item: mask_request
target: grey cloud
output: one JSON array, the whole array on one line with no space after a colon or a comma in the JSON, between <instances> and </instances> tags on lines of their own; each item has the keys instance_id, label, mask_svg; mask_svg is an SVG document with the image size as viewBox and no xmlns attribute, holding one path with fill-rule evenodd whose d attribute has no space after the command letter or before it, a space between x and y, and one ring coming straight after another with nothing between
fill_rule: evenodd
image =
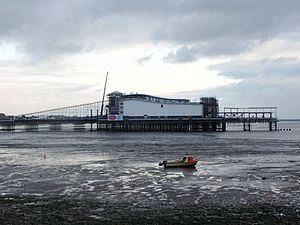
<instances>
[{"instance_id":1,"label":"grey cloud","mask_svg":"<svg viewBox=\"0 0 300 225\"><path fill-rule=\"evenodd\" d=\"M146 62L150 61L152 57L154 54L152 54L154 53L150 54L141 58L137 60L137 63L140 65L144 64Z\"/></svg>"},{"instance_id":2,"label":"grey cloud","mask_svg":"<svg viewBox=\"0 0 300 225\"><path fill-rule=\"evenodd\" d=\"M95 48L109 48L117 44L124 44L142 42L147 39L148 32L145 28L146 23L149 27L153 27L151 19L147 23L144 13L138 9L142 8L141 4L134 5L134 1L128 1L126 5L123 1L28 1L24 2L20 1L5 1L1 3L0 11L2 18L0 22L0 42L9 42L16 43L18 51L40 60L67 54L77 53L83 51L89 51Z\"/></svg>"},{"instance_id":3,"label":"grey cloud","mask_svg":"<svg viewBox=\"0 0 300 225\"><path fill-rule=\"evenodd\" d=\"M203 96L215 96L220 100L221 108L225 106L234 107L265 106L274 106L278 107L278 115L282 118L300 118L299 112L300 108L300 104L291 104L291 102L297 102L299 97L300 89L300 59L296 57L279 57L275 58L267 58L260 60L254 60L250 61L240 60L217 64L210 66L209 69L218 71L219 75L234 78L242 78L239 82L228 85L218 87L204 90L196 90L188 92L184 92L177 94L182 96L189 97L202 95Z\"/></svg>"},{"instance_id":4,"label":"grey cloud","mask_svg":"<svg viewBox=\"0 0 300 225\"><path fill-rule=\"evenodd\" d=\"M189 98L197 96L212 96L216 97L219 101L220 107L220 111L222 111L224 107L248 107L267 106L271 106L278 107L277 112L279 118L300 118L300 104L291 104L291 102L298 102L299 95L300 91L300 86L297 84L300 83L300 76L293 81L296 83L295 85L288 85L284 82L284 78L282 78L283 82L275 84L271 82L263 82L252 79L244 80L238 83L232 84L227 85L209 89L201 90L195 90L187 92L181 92L176 94L176 96L184 97Z\"/></svg>"},{"instance_id":5,"label":"grey cloud","mask_svg":"<svg viewBox=\"0 0 300 225\"><path fill-rule=\"evenodd\" d=\"M195 47L187 47L185 46L180 48L175 52L173 51L169 53L166 57L163 58L163 61L169 63L185 63L192 62L197 60L197 54L199 53L199 49Z\"/></svg>"},{"instance_id":6,"label":"grey cloud","mask_svg":"<svg viewBox=\"0 0 300 225\"><path fill-rule=\"evenodd\" d=\"M294 76L300 76L300 60L295 57L280 57L275 59L267 58L262 60L254 61L232 61L224 63L212 65L208 67L210 70L214 70L218 71L218 74L224 76L234 78L246 78L258 76L266 76L270 77L274 76L283 75L287 77Z\"/></svg>"},{"instance_id":7,"label":"grey cloud","mask_svg":"<svg viewBox=\"0 0 300 225\"><path fill-rule=\"evenodd\" d=\"M285 29L290 30L291 26L297 26L297 22L292 20L299 18L298 13L300 5L299 1L289 1L283 4L281 0L269 1L262 1L256 0L248 1L230 0L225 2L221 1L187 1L181 6L182 12L176 12L177 16L172 17L168 17L166 21L162 25L156 35L157 39L165 39L177 41L181 43L192 41L192 42L218 40L229 39L237 37L246 40L263 40L269 38Z\"/></svg>"},{"instance_id":8,"label":"grey cloud","mask_svg":"<svg viewBox=\"0 0 300 225\"><path fill-rule=\"evenodd\" d=\"M169 41L179 45L192 45L197 46L197 57L206 56L233 55L242 53L251 49L266 41L293 31L299 32L299 26L297 22L300 18L298 11L300 6L300 2L294 1L289 1L286 5L279 1L228 1L224 2L206 1L193 1L185 4L185 13L180 14L176 17L168 18L155 32L153 37L157 40Z\"/></svg>"},{"instance_id":9,"label":"grey cloud","mask_svg":"<svg viewBox=\"0 0 300 225\"><path fill-rule=\"evenodd\" d=\"M169 54L166 58L166 62L178 63L192 61L202 55L226 55L237 54L247 50L252 47L254 43L259 43L285 33L299 31L299 20L300 2L296 0L285 2L278 0L266 1L256 0L246 1L234 0L222 1L200 0L196 1L170 0L161 1L157 0L150 1L132 0L127 1L117 0L85 1L76 0L72 1L18 1L10 0L8 1L1 1L0 42L13 42L18 44L18 50L37 59L45 59L94 49L111 48L115 46L131 43L158 42L169 42L180 46L177 51ZM182 53L181 46L194 46L188 51Z\"/></svg>"},{"instance_id":10,"label":"grey cloud","mask_svg":"<svg viewBox=\"0 0 300 225\"><path fill-rule=\"evenodd\" d=\"M250 43L239 41L241 42L235 41L237 42L233 45L227 44L231 41L227 41L223 40L221 41L217 40L214 42L205 43L201 44L197 44L192 47L183 46L174 51L169 52L162 60L166 63L188 63L196 61L199 57L210 56L227 56L237 54L243 51L250 49L254 46L254 43Z\"/></svg>"}]
</instances>

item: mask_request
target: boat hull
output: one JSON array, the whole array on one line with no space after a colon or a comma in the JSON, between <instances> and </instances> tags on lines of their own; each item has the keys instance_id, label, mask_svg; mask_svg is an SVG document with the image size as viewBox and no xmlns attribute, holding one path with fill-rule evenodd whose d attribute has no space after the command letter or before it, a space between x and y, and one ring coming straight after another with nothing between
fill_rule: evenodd
<instances>
[{"instance_id":1,"label":"boat hull","mask_svg":"<svg viewBox=\"0 0 300 225\"><path fill-rule=\"evenodd\" d=\"M170 162L169 164L168 162L163 164L164 166L164 168L195 168L195 167L197 163L198 162L186 163L177 163L179 162L174 163Z\"/></svg>"}]
</instances>

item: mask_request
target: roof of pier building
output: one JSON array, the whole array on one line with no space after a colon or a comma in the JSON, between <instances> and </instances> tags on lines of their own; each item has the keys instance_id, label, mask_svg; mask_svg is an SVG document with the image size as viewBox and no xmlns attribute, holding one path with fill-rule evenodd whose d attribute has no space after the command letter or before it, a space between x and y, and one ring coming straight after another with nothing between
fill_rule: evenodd
<instances>
[{"instance_id":1,"label":"roof of pier building","mask_svg":"<svg viewBox=\"0 0 300 225\"><path fill-rule=\"evenodd\" d=\"M164 98L150 95L144 94L137 94L139 93L133 94L124 94L118 91L115 91L107 95L110 97L120 97L124 100L137 100L154 102L161 103L181 103L185 104L192 103L197 103L195 102L190 102L190 100L188 99L167 98Z\"/></svg>"}]
</instances>

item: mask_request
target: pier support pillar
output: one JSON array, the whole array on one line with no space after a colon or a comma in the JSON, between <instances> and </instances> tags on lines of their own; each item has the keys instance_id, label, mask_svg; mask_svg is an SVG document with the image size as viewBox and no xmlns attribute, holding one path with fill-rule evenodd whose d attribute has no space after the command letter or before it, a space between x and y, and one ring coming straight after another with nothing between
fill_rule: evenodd
<instances>
[{"instance_id":1,"label":"pier support pillar","mask_svg":"<svg viewBox=\"0 0 300 225\"><path fill-rule=\"evenodd\" d=\"M90 131L93 131L93 123L92 119L93 113L91 108L90 113L90 120L91 118L90 127Z\"/></svg>"},{"instance_id":2,"label":"pier support pillar","mask_svg":"<svg viewBox=\"0 0 300 225\"><path fill-rule=\"evenodd\" d=\"M15 131L15 124L13 123L9 124L2 124L2 131Z\"/></svg>"},{"instance_id":3,"label":"pier support pillar","mask_svg":"<svg viewBox=\"0 0 300 225\"><path fill-rule=\"evenodd\" d=\"M38 131L38 123L32 123L28 124L25 124L25 130L28 131Z\"/></svg>"},{"instance_id":4,"label":"pier support pillar","mask_svg":"<svg viewBox=\"0 0 300 225\"><path fill-rule=\"evenodd\" d=\"M275 121L270 121L269 124L269 131L277 131L277 122Z\"/></svg>"},{"instance_id":5,"label":"pier support pillar","mask_svg":"<svg viewBox=\"0 0 300 225\"><path fill-rule=\"evenodd\" d=\"M98 132L99 128L99 110L97 108L97 121L96 123L97 127L96 129Z\"/></svg>"},{"instance_id":6,"label":"pier support pillar","mask_svg":"<svg viewBox=\"0 0 300 225\"><path fill-rule=\"evenodd\" d=\"M222 122L222 131L225 132L226 130L226 122Z\"/></svg>"},{"instance_id":7,"label":"pier support pillar","mask_svg":"<svg viewBox=\"0 0 300 225\"><path fill-rule=\"evenodd\" d=\"M244 121L243 126L243 130L246 131L251 131L251 129L250 122L248 121Z\"/></svg>"},{"instance_id":8,"label":"pier support pillar","mask_svg":"<svg viewBox=\"0 0 300 225\"><path fill-rule=\"evenodd\" d=\"M53 123L49 124L49 130L61 130L62 126L61 123Z\"/></svg>"}]
</instances>

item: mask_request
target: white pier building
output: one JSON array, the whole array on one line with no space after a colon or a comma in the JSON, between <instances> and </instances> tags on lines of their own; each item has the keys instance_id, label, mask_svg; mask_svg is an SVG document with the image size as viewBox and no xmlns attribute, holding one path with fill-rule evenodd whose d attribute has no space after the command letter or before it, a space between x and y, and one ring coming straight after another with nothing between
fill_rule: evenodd
<instances>
[{"instance_id":1,"label":"white pier building","mask_svg":"<svg viewBox=\"0 0 300 225\"><path fill-rule=\"evenodd\" d=\"M119 118L126 117L156 118L161 117L216 117L218 113L218 101L214 98L201 98L201 101L197 102L192 102L187 99L176 99L157 97L149 95L143 94L126 94L116 91L109 94L108 114L111 115L122 116Z\"/></svg>"}]
</instances>

